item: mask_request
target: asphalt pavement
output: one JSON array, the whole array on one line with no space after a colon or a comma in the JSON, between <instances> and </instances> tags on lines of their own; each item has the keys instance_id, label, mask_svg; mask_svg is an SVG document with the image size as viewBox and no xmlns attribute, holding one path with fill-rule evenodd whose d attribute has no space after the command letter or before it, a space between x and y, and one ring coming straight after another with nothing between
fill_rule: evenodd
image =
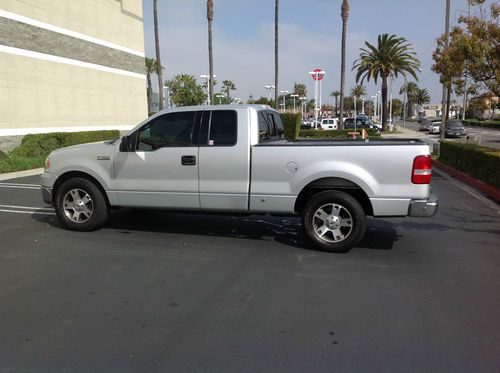
<instances>
[{"instance_id":1,"label":"asphalt pavement","mask_svg":"<svg viewBox=\"0 0 500 373\"><path fill-rule=\"evenodd\" d=\"M179 214L156 211L115 210L105 228L85 234L61 229L51 207L42 203L36 176L0 182L0 371L169 372L199 371L220 372L494 372L500 370L500 207L467 187L436 173L431 184L440 200L440 212L433 218L370 219L366 238L347 254L324 253L304 248L299 219L264 216L241 217Z\"/></svg>"}]
</instances>

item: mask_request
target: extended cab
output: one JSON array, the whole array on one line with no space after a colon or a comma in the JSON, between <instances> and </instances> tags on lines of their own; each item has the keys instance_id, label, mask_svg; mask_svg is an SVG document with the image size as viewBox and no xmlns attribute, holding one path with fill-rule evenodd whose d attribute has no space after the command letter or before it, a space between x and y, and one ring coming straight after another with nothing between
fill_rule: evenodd
<instances>
[{"instance_id":1,"label":"extended cab","mask_svg":"<svg viewBox=\"0 0 500 373\"><path fill-rule=\"evenodd\" d=\"M283 129L279 113L267 106L251 105L187 107L160 112L141 123L120 140L74 146L55 151L48 157L41 181L43 200L55 206L58 218L67 229L83 231L95 230L105 224L111 207L136 207L252 214L268 213L301 215L306 235L319 249L338 252L346 251L362 239L367 225L366 216L384 217L403 216L434 216L439 202L430 192L431 162L428 145L420 140L380 140L372 141L350 140L333 141L311 140L283 141Z\"/></svg>"}]
</instances>

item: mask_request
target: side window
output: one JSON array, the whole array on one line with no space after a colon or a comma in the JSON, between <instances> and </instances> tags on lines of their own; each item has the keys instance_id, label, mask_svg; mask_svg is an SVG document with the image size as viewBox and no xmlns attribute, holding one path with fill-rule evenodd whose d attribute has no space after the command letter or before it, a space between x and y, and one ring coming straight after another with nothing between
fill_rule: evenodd
<instances>
[{"instance_id":1,"label":"side window","mask_svg":"<svg viewBox=\"0 0 500 373\"><path fill-rule=\"evenodd\" d=\"M281 118L278 113L272 112L268 112L268 116L270 119L270 123L272 123L273 130L272 131L272 137L279 139L282 139L284 134L282 120L281 122Z\"/></svg>"},{"instance_id":2,"label":"side window","mask_svg":"<svg viewBox=\"0 0 500 373\"><path fill-rule=\"evenodd\" d=\"M233 110L214 110L211 114L210 126L208 142L208 146L232 146L236 144L237 140L237 113Z\"/></svg>"},{"instance_id":3,"label":"side window","mask_svg":"<svg viewBox=\"0 0 500 373\"><path fill-rule=\"evenodd\" d=\"M144 126L139 131L137 149L143 151L153 151L165 147L182 147L191 146L192 142L193 131L195 112L179 112L175 113L168 113L156 118Z\"/></svg>"},{"instance_id":4,"label":"side window","mask_svg":"<svg viewBox=\"0 0 500 373\"><path fill-rule=\"evenodd\" d=\"M258 114L259 134L259 142L262 142L270 140L271 136L271 134L270 125L266 115L265 116L264 112L260 111Z\"/></svg>"}]
</instances>

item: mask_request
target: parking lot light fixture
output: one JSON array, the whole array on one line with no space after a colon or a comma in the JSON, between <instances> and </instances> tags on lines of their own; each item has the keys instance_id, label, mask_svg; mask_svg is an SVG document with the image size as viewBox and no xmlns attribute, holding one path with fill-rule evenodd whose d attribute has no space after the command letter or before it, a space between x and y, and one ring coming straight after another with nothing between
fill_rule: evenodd
<instances>
[{"instance_id":1,"label":"parking lot light fixture","mask_svg":"<svg viewBox=\"0 0 500 373\"><path fill-rule=\"evenodd\" d=\"M283 95L283 111L286 111L286 103L285 98L286 100L286 94L287 96L290 92L286 90L283 90L279 92Z\"/></svg>"},{"instance_id":2,"label":"parking lot light fixture","mask_svg":"<svg viewBox=\"0 0 500 373\"><path fill-rule=\"evenodd\" d=\"M296 98L300 97L299 96L298 94L293 94L289 96L293 98L293 108L294 106L293 112L296 113Z\"/></svg>"},{"instance_id":3,"label":"parking lot light fixture","mask_svg":"<svg viewBox=\"0 0 500 373\"><path fill-rule=\"evenodd\" d=\"M275 86L273 85L266 85L265 87L268 91L268 98L270 102L272 99L272 91L275 90Z\"/></svg>"}]
</instances>

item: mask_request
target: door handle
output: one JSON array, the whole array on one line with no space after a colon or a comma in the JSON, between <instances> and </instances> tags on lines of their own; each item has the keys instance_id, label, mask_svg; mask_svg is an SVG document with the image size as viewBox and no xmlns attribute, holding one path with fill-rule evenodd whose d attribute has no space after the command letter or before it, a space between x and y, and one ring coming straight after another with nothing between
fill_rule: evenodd
<instances>
[{"instance_id":1,"label":"door handle","mask_svg":"<svg viewBox=\"0 0 500 373\"><path fill-rule=\"evenodd\" d=\"M196 165L196 156L192 155L186 155L181 157L181 164L185 166L192 166Z\"/></svg>"}]
</instances>

